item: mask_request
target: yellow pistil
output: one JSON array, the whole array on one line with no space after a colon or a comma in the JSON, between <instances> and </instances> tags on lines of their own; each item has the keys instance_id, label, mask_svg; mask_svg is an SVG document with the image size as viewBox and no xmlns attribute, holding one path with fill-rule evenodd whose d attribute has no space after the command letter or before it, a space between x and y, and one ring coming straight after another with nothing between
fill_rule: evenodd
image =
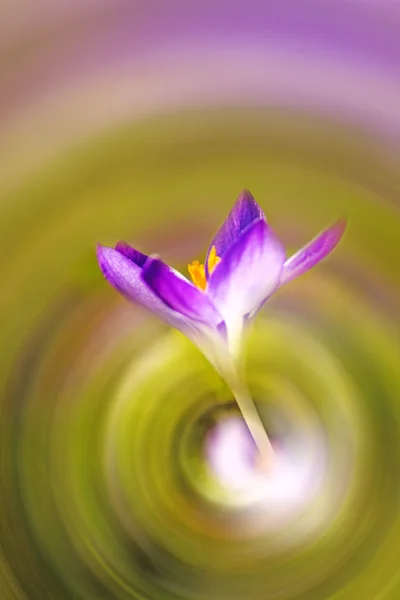
<instances>
[{"instance_id":1,"label":"yellow pistil","mask_svg":"<svg viewBox=\"0 0 400 600\"><path fill-rule=\"evenodd\" d=\"M203 291L205 291L207 284L205 269L205 266L197 261L197 260L188 265L188 270L193 282L197 287ZM209 276L213 272L216 266L221 260L217 255L215 246L213 246L210 251L207 264L208 268Z\"/></svg>"}]
</instances>

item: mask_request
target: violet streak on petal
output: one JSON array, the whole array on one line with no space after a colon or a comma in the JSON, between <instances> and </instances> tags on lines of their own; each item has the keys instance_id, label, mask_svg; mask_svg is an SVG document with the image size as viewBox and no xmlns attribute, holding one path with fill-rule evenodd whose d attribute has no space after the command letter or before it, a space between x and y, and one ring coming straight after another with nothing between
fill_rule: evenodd
<instances>
[{"instance_id":1,"label":"violet streak on petal","mask_svg":"<svg viewBox=\"0 0 400 600\"><path fill-rule=\"evenodd\" d=\"M98 262L105 277L114 288L130 301L140 304L171 326L179 330L196 344L218 371L221 367L221 353L226 337L226 326L218 314L218 324L211 328L182 314L171 308L151 290L142 277L143 270L123 254L112 248L104 247L99 245L97 249ZM155 261L149 257L149 262Z\"/></svg>"},{"instance_id":2,"label":"violet streak on petal","mask_svg":"<svg viewBox=\"0 0 400 600\"><path fill-rule=\"evenodd\" d=\"M264 219L259 219L244 231L237 241L226 253L224 257L216 267L209 280L207 293L227 323L228 329L231 322L238 319L242 322L244 317L255 310L277 288L285 258L285 252L281 243Z\"/></svg>"},{"instance_id":3,"label":"violet streak on petal","mask_svg":"<svg viewBox=\"0 0 400 600\"><path fill-rule=\"evenodd\" d=\"M206 275L209 276L207 267L209 254L213 246L216 246L216 255L222 258L231 245L236 242L245 229L259 219L267 220L261 208L248 190L244 190L239 196L224 222L218 230L210 244L207 254L206 261Z\"/></svg>"},{"instance_id":4,"label":"violet streak on petal","mask_svg":"<svg viewBox=\"0 0 400 600\"><path fill-rule=\"evenodd\" d=\"M132 302L138 303L172 326L180 330L193 339L193 323L188 319L182 315L172 310L159 298L158 298L142 279L142 269L115 249L99 245L97 249L97 254L99 265L105 277L112 286L128 300Z\"/></svg>"},{"instance_id":5,"label":"violet streak on petal","mask_svg":"<svg viewBox=\"0 0 400 600\"><path fill-rule=\"evenodd\" d=\"M123 241L119 241L115 248L116 250L134 263L140 267L143 267L149 256L142 253L129 245Z\"/></svg>"},{"instance_id":6,"label":"violet streak on petal","mask_svg":"<svg viewBox=\"0 0 400 600\"><path fill-rule=\"evenodd\" d=\"M215 328L224 320L208 297L179 273L171 268L159 259L150 259L147 262L142 272L142 278L153 292L168 306L188 318Z\"/></svg>"},{"instance_id":7,"label":"violet streak on petal","mask_svg":"<svg viewBox=\"0 0 400 600\"><path fill-rule=\"evenodd\" d=\"M324 231L313 240L288 259L284 264L280 280L280 285L283 285L306 272L322 260L333 250L340 240L345 230L346 224L346 219L341 219L329 228Z\"/></svg>"}]
</instances>

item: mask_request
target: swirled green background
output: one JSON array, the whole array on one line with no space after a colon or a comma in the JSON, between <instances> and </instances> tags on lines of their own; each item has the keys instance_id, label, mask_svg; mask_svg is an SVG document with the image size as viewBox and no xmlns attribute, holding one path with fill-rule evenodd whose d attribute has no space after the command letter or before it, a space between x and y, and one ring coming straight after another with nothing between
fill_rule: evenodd
<instances>
[{"instance_id":1,"label":"swirled green background","mask_svg":"<svg viewBox=\"0 0 400 600\"><path fill-rule=\"evenodd\" d=\"M44 20L18 32L3 52L5 104L1 120L4 141L0 177L0 265L2 285L0 300L1 419L0 444L0 595L1 599L201 599L396 600L400 597L399 426L400 422L399 261L400 222L398 208L400 185L396 116L384 99L355 95L342 79L341 106L332 111L291 97L291 105L256 87L261 73L254 72L254 99L235 94L230 100L215 93L218 80L229 81L229 73L210 68L219 51L202 31L205 70L195 50L190 50L184 70L161 52L146 65L146 50L135 47L131 57L145 65L128 75L120 57L105 61L107 45L94 36L119 22L114 13L73 14L72 6L61 28ZM278 292L266 305L247 343L247 379L265 425L282 458L286 475L259 489L256 484L244 494L223 485L209 465L207 450L219 425L240 419L229 389L190 342L118 296L102 278L95 259L96 243L113 245L121 237L146 252L156 252L185 273L187 263L202 256L213 233L243 187L249 187L291 253L344 214L349 225L342 243L324 263ZM83 69L71 49L94 48L95 68ZM376 72L362 75L358 65L359 85L375 82ZM243 60L249 46L238 38L236 52ZM298 82L299 90L319 88L315 80ZM50 55L61 70L52 80ZM187 83L194 62L199 78ZM227 44L225 58L229 64L233 50ZM387 97L392 91L388 68L387 76ZM127 17L121 8L121 32ZM172 3L181 16L185 9Z\"/></svg>"}]
</instances>

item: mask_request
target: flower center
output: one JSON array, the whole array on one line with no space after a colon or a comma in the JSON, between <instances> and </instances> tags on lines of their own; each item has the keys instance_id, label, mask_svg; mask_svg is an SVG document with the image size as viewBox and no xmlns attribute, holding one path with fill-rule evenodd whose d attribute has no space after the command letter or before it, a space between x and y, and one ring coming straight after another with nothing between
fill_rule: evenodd
<instances>
[{"instance_id":1,"label":"flower center","mask_svg":"<svg viewBox=\"0 0 400 600\"><path fill-rule=\"evenodd\" d=\"M204 264L199 263L199 261L194 261L188 265L188 270L193 282L197 287L203 291L205 291L207 286L207 282L206 277L205 268ZM211 275L215 268L218 263L220 262L221 258L217 256L216 249L214 245L210 251L207 263L209 275Z\"/></svg>"}]
</instances>

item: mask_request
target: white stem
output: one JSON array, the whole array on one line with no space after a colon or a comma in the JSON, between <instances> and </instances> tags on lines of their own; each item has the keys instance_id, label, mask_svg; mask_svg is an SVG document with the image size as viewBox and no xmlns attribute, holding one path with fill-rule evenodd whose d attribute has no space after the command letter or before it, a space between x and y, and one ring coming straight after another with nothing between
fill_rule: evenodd
<instances>
[{"instance_id":1,"label":"white stem","mask_svg":"<svg viewBox=\"0 0 400 600\"><path fill-rule=\"evenodd\" d=\"M231 327L230 346L228 353L226 346L220 344L218 340L214 340L214 344L210 347L206 344L199 345L210 361L226 382L230 388L235 398L244 420L255 443L260 453L261 462L265 467L272 463L274 456L274 451L253 400L246 385L243 383L244 379L240 374L242 370L241 363L243 356L241 353L242 348L238 341L240 338L241 328L236 330ZM233 330L235 335L231 335Z\"/></svg>"},{"instance_id":2,"label":"white stem","mask_svg":"<svg viewBox=\"0 0 400 600\"><path fill-rule=\"evenodd\" d=\"M231 382L231 388L248 429L254 440L260 453L263 464L267 466L272 462L274 455L274 451L258 412L253 400L246 386L240 383L238 379L237 381Z\"/></svg>"}]
</instances>

